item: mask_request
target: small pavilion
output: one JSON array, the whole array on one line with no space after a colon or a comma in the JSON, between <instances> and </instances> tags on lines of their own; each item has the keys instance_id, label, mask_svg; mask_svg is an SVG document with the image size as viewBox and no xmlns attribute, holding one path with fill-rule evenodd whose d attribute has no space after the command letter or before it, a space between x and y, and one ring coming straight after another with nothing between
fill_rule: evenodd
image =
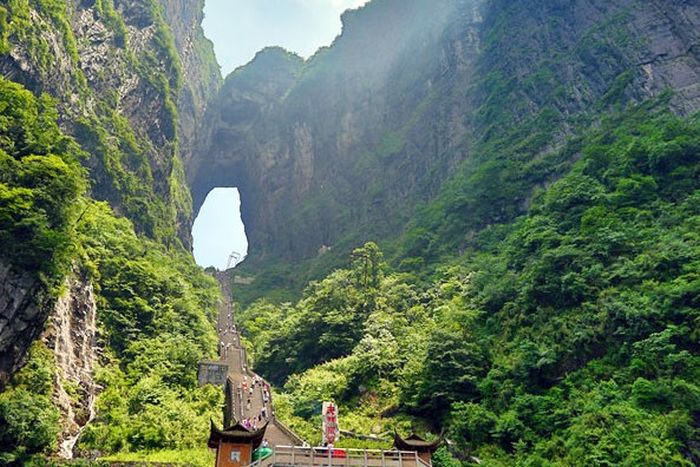
<instances>
[{"instance_id":1,"label":"small pavilion","mask_svg":"<svg viewBox=\"0 0 700 467\"><path fill-rule=\"evenodd\" d=\"M208 447L212 449L216 449L216 467L241 467L246 466L252 463L252 459L253 451L259 447L263 440L267 426L267 423L261 428L255 431L248 430L240 424L236 423L228 428L222 430L217 428L211 420L210 435L208 443Z\"/></svg>"},{"instance_id":2,"label":"small pavilion","mask_svg":"<svg viewBox=\"0 0 700 467\"><path fill-rule=\"evenodd\" d=\"M427 441L415 434L411 434L408 438L402 438L399 434L395 432L394 437L394 447L400 451L412 451L416 452L419 458L429 465L432 465L432 455L438 448L442 442L442 437L434 441Z\"/></svg>"}]
</instances>

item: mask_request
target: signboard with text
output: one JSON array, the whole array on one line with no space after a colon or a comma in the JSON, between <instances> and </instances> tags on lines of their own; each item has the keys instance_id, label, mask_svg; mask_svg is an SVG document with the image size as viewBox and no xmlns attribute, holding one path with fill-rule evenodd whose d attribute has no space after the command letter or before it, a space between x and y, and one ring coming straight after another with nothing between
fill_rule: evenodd
<instances>
[{"instance_id":1,"label":"signboard with text","mask_svg":"<svg viewBox=\"0 0 700 467\"><path fill-rule=\"evenodd\" d=\"M323 422L322 429L322 441L324 445L336 443L339 438L339 429L337 409L336 405L332 402L323 402L322 413L322 418Z\"/></svg>"},{"instance_id":2,"label":"signboard with text","mask_svg":"<svg viewBox=\"0 0 700 467\"><path fill-rule=\"evenodd\" d=\"M198 375L198 381L200 386L207 384L211 384L217 386L222 386L225 384L228 372L228 365L220 362L208 361L199 362Z\"/></svg>"}]
</instances>

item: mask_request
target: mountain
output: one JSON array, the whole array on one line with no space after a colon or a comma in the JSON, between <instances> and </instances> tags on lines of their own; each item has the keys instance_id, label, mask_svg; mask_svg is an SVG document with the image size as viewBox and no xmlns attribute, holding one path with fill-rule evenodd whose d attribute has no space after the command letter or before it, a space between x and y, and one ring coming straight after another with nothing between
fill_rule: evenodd
<instances>
[{"instance_id":1,"label":"mountain","mask_svg":"<svg viewBox=\"0 0 700 467\"><path fill-rule=\"evenodd\" d=\"M268 49L228 77L205 117L195 157L185 166L197 211L211 187L238 186L242 197L242 212L250 243L250 254L240 270L269 282L285 264L288 270L279 281L285 287L300 288L307 279L329 271L356 246L368 240L381 240L385 247L394 239L406 233L411 222L425 222L420 207L444 198L446 187L459 185L461 204L447 207L457 219L426 227L431 235L443 228L476 232L488 224L509 222L525 211L534 190L555 180L566 168L537 165L537 161L575 135L585 131L607 112L672 92L671 107L681 115L691 115L700 105L697 10L692 2L579 1L533 2L463 1L449 0L438 2L377 0L343 15L343 32L330 47L322 49L305 63L280 49ZM460 249L463 242L439 235L428 242ZM517 157L520 168L503 167ZM253 288L270 289L259 281Z\"/></svg>"},{"instance_id":2,"label":"mountain","mask_svg":"<svg viewBox=\"0 0 700 467\"><path fill-rule=\"evenodd\" d=\"M203 433L209 417L218 414L220 394L212 388L197 388L196 363L217 353L213 319L219 294L217 282L196 266L189 250L192 207L182 162L191 150L197 121L222 81L211 44L201 30L203 2L97 0L76 2L11 0L0 4L0 365L0 463L26 464L34 457L54 453L66 457L116 453L123 450L184 449L204 446ZM178 435L148 436L155 420ZM153 387L158 397L143 399Z\"/></svg>"},{"instance_id":3,"label":"mountain","mask_svg":"<svg viewBox=\"0 0 700 467\"><path fill-rule=\"evenodd\" d=\"M698 465L699 378L697 197L700 165L698 28L700 12L697 2L645 1L453 1L437 2L376 0L343 16L343 34L306 62L280 49L268 49L228 77L205 117L197 156L186 167L196 210L211 186L239 186L250 245L249 258L231 273L241 326L251 344L256 370L283 388L284 409L278 411L290 426L315 440L319 399L338 402L344 430L362 435L398 432L444 433L454 444L436 454L436 464L539 465Z\"/></svg>"},{"instance_id":4,"label":"mountain","mask_svg":"<svg viewBox=\"0 0 700 467\"><path fill-rule=\"evenodd\" d=\"M203 111L209 95L218 88L221 80L211 44L204 38L201 26L203 2L116 2L106 1L52 6L42 3L32 7L25 2L10 2L3 7L4 31L0 71L4 77L20 83L36 94L47 93L56 100L61 129L75 139L84 151L91 155L83 160L90 173L89 193L92 198L109 202L116 212L130 218L140 232L165 242L181 240L185 245L190 245L191 206L189 191L184 182L182 155L190 149L194 133L194 122ZM180 47L182 56L177 55L176 45Z\"/></svg>"},{"instance_id":5,"label":"mountain","mask_svg":"<svg viewBox=\"0 0 700 467\"><path fill-rule=\"evenodd\" d=\"M210 188L238 186L250 245L247 261L229 273L238 318L257 371L275 383L277 416L312 442L318 437L318 400L336 400L344 429L364 436L394 431L443 432L454 443L435 454L438 467L481 460L491 465L695 465L699 463L700 365L698 343L698 209L700 134L700 6L694 1L642 0L375 0L342 15L343 33L308 60L272 46L222 80L212 49L201 28L203 0L6 0L0 10L0 463L40 463L50 456L210 463L204 440L209 419L220 415L221 390L197 386L196 363L216 355L215 315L220 302L219 283L193 263L189 229Z\"/></svg>"},{"instance_id":6,"label":"mountain","mask_svg":"<svg viewBox=\"0 0 700 467\"><path fill-rule=\"evenodd\" d=\"M463 103L451 99L441 80L454 58L462 73L469 73L469 52L478 46L467 38L459 42L466 56L451 57L440 50L449 17L456 14L453 2L428 3L410 0L397 9L395 3L380 1L343 15L343 32L331 47L322 49L306 63L280 49L265 49L249 64L230 75L204 120L207 131L198 145L201 153L186 167L197 209L209 189L215 185L241 186L243 218L250 233L250 263L268 258L291 259L314 257L323 246L335 246L351 224L356 240L378 233L396 233L412 211L403 200L408 193L417 200L433 197L453 162L449 146L464 136L466 130L455 109ZM460 13L465 22L476 22L478 12ZM401 179L403 183L379 183L387 176ZM392 216L381 215L391 209Z\"/></svg>"}]
</instances>

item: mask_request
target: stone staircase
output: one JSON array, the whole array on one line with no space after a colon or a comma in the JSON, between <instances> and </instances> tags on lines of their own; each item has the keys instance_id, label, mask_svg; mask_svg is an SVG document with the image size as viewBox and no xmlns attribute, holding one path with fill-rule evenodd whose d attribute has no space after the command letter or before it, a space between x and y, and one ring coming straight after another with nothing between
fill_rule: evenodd
<instances>
[{"instance_id":1,"label":"stone staircase","mask_svg":"<svg viewBox=\"0 0 700 467\"><path fill-rule=\"evenodd\" d=\"M241 344L239 331L235 324L227 277L226 273L218 273L217 278L221 286L223 298L219 311L218 324L220 343L220 360L228 365L228 379L231 384L233 405L231 416L238 421L252 418L260 415L264 406L263 395L263 384L256 384L252 394L244 394L237 388L245 382L250 386L254 378L269 386L268 382L249 369L246 349ZM265 437L271 447L280 446L300 446L304 443L302 439L274 417L274 408L271 393L267 408L267 418L258 423L258 427L269 421ZM250 398L250 407L246 402Z\"/></svg>"}]
</instances>

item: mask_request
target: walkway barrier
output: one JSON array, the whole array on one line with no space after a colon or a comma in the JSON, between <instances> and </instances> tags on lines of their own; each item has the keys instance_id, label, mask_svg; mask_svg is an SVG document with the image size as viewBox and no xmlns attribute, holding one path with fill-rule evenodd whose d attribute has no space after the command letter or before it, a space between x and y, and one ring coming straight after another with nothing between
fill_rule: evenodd
<instances>
[{"instance_id":1,"label":"walkway barrier","mask_svg":"<svg viewBox=\"0 0 700 467\"><path fill-rule=\"evenodd\" d=\"M244 367L242 364L242 372L252 380L253 376L259 378L270 390L268 393L269 399L267 405L269 409L268 414L268 419L273 421L277 428L285 434L289 438L291 442L295 442L299 445L304 445L304 440L278 419L275 415L274 411L272 391L271 392L272 385L265 379L259 376L248 367L247 354L247 350L242 346L240 347L241 355L241 362L245 362ZM263 389L261 384L260 391L262 400L262 393Z\"/></svg>"},{"instance_id":2,"label":"walkway barrier","mask_svg":"<svg viewBox=\"0 0 700 467\"><path fill-rule=\"evenodd\" d=\"M430 467L428 463L419 458L416 452L409 451L387 450L353 449L335 448L331 450L321 447L277 446L270 457L252 463L247 467L258 467L327 466L348 467L352 466L373 467Z\"/></svg>"},{"instance_id":3,"label":"walkway barrier","mask_svg":"<svg viewBox=\"0 0 700 467\"><path fill-rule=\"evenodd\" d=\"M279 420L276 416L273 416L272 419L277 428L285 434L289 438L294 442L295 442L300 446L304 444L304 440L294 432L286 425Z\"/></svg>"}]
</instances>

